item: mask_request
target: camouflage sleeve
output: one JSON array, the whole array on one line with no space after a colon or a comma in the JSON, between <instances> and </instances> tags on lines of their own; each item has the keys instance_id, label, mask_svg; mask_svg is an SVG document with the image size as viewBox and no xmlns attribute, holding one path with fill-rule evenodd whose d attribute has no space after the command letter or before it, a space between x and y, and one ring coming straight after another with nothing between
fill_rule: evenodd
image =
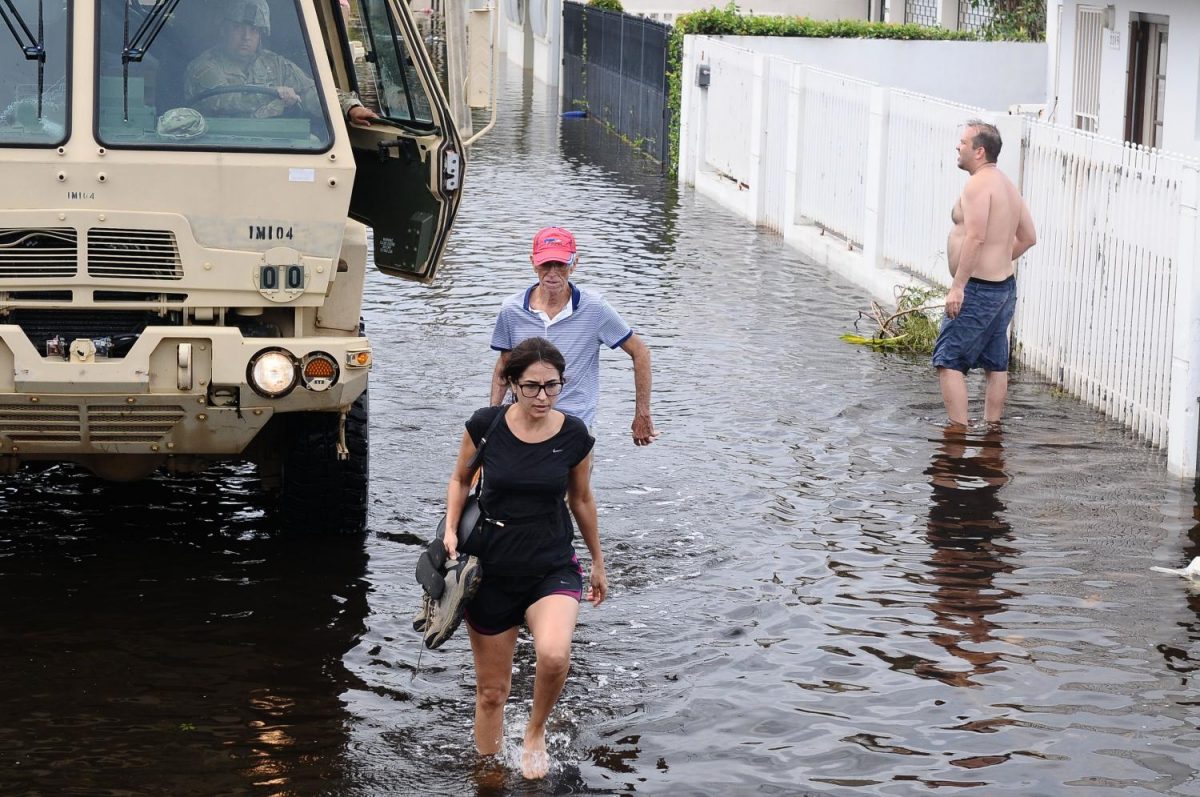
<instances>
[{"instance_id":1,"label":"camouflage sleeve","mask_svg":"<svg viewBox=\"0 0 1200 797\"><path fill-rule=\"evenodd\" d=\"M338 97L343 117L348 114L351 108L363 105L355 93L344 91L338 88Z\"/></svg>"},{"instance_id":2,"label":"camouflage sleeve","mask_svg":"<svg viewBox=\"0 0 1200 797\"><path fill-rule=\"evenodd\" d=\"M188 104L204 113L212 113L215 109L215 102L217 98L208 98L195 103L192 98L197 94L221 84L220 73L212 63L201 56L191 62L187 67L184 84L184 92L185 100Z\"/></svg>"},{"instance_id":3,"label":"camouflage sleeve","mask_svg":"<svg viewBox=\"0 0 1200 797\"><path fill-rule=\"evenodd\" d=\"M211 88L242 82L237 76L231 77L213 60L201 55L189 65L185 79L185 98L189 105L204 114L215 116L242 117L252 115L265 100L261 97L237 93L221 94L195 101L191 98Z\"/></svg>"},{"instance_id":4,"label":"camouflage sleeve","mask_svg":"<svg viewBox=\"0 0 1200 797\"><path fill-rule=\"evenodd\" d=\"M280 56L279 73L281 77L281 84L290 87L295 90L300 97L303 110L310 116L317 117L321 116L321 105L319 97L314 81L299 67L287 59Z\"/></svg>"}]
</instances>

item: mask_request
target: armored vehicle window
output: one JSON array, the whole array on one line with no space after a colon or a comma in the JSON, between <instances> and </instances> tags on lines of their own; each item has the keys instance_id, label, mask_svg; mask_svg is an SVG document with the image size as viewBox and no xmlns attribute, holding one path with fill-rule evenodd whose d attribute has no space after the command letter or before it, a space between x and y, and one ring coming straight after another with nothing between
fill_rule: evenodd
<instances>
[{"instance_id":1,"label":"armored vehicle window","mask_svg":"<svg viewBox=\"0 0 1200 797\"><path fill-rule=\"evenodd\" d=\"M380 114L390 120L417 127L432 128L434 123L430 100L419 77L399 24L390 14L386 0L358 0L351 5L348 23L351 38L362 42L366 53L365 58L356 61L356 75L360 95L368 106L378 105Z\"/></svg>"},{"instance_id":2,"label":"armored vehicle window","mask_svg":"<svg viewBox=\"0 0 1200 797\"><path fill-rule=\"evenodd\" d=\"M0 146L57 146L67 139L67 58L70 29L66 0L12 0L0 4L0 17L7 29L0 32L0 96Z\"/></svg>"},{"instance_id":3,"label":"armored vehicle window","mask_svg":"<svg viewBox=\"0 0 1200 797\"><path fill-rule=\"evenodd\" d=\"M97 137L104 144L115 147L274 151L325 151L333 139L325 103L316 81L312 53L295 0L99 0L97 115Z\"/></svg>"}]
</instances>

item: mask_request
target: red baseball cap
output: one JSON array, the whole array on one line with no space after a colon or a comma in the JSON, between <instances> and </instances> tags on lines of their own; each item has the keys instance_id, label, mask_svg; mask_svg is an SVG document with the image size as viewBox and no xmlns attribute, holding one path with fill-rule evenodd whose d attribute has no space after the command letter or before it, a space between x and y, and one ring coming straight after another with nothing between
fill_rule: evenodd
<instances>
[{"instance_id":1,"label":"red baseball cap","mask_svg":"<svg viewBox=\"0 0 1200 797\"><path fill-rule=\"evenodd\" d=\"M574 237L568 230L558 227L547 227L538 231L533 238L532 258L534 266L539 266L549 262L558 262L573 265L576 253L576 245Z\"/></svg>"}]
</instances>

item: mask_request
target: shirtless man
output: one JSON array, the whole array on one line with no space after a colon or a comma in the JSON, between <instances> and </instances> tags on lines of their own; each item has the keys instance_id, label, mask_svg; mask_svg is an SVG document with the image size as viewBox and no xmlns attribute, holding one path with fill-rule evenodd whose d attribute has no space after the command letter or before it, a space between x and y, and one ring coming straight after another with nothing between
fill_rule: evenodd
<instances>
[{"instance_id":1,"label":"shirtless man","mask_svg":"<svg viewBox=\"0 0 1200 797\"><path fill-rule=\"evenodd\" d=\"M971 174L952 212L953 227L949 235L947 252L952 284L946 296L945 316L931 361L938 371L942 396L952 425L967 426L968 397L965 377L971 368L983 368L986 373L985 420L990 424L1000 423L1007 391L1009 350L1007 330L1012 317L1016 298L1013 262L1037 242L1031 214L1013 183L996 166L1002 143L997 127L974 119L966 124L957 149L959 167Z\"/></svg>"}]
</instances>

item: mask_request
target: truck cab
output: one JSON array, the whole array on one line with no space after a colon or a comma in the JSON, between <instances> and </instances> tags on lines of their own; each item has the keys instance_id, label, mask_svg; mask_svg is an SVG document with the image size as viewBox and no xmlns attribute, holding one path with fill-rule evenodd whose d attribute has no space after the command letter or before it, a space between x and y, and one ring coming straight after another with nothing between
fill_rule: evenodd
<instances>
[{"instance_id":1,"label":"truck cab","mask_svg":"<svg viewBox=\"0 0 1200 797\"><path fill-rule=\"evenodd\" d=\"M28 462L75 462L112 481L141 479L158 469L197 471L219 461L254 461L267 482L278 487L281 510L297 524L356 532L365 526L368 467L368 378L373 354L360 319L369 245L375 266L392 276L426 282L433 279L457 209L465 164L463 147L438 77L405 1L399 0L99 0L13 0L0 6L11 39L0 42L0 156L6 177L0 192L0 472L12 472Z\"/></svg>"}]
</instances>

